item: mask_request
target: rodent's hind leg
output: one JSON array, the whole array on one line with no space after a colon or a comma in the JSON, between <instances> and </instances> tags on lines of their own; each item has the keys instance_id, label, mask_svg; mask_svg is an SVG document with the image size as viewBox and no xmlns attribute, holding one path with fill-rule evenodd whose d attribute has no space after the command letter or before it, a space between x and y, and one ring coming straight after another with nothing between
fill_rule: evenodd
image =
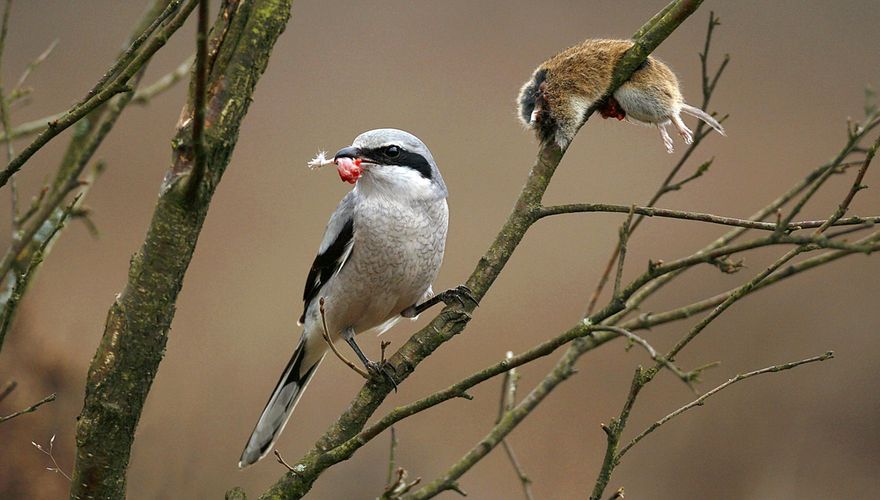
<instances>
[{"instance_id":1,"label":"rodent's hind leg","mask_svg":"<svg viewBox=\"0 0 880 500\"><path fill-rule=\"evenodd\" d=\"M631 82L627 82L622 85L613 95L628 118L644 123L655 124L671 119L672 103L669 96L661 92L646 89L636 85Z\"/></svg>"},{"instance_id":2,"label":"rodent's hind leg","mask_svg":"<svg viewBox=\"0 0 880 500\"><path fill-rule=\"evenodd\" d=\"M657 127L659 130L663 141L667 151L670 154L674 152L674 148L672 139L667 130L665 126L669 124L669 120L657 123Z\"/></svg>"},{"instance_id":3,"label":"rodent's hind leg","mask_svg":"<svg viewBox=\"0 0 880 500\"><path fill-rule=\"evenodd\" d=\"M693 133L686 125L682 120L679 111L672 114L671 118L674 125L679 134L684 140L686 144L693 144Z\"/></svg>"}]
</instances>

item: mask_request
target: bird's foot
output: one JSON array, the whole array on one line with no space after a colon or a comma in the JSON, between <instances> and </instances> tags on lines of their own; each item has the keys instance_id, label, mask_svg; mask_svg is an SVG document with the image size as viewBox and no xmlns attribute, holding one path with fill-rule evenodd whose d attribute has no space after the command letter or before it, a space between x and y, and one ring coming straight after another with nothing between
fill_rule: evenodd
<instances>
[{"instance_id":1,"label":"bird's foot","mask_svg":"<svg viewBox=\"0 0 880 500\"><path fill-rule=\"evenodd\" d=\"M456 302L462 306L466 306L465 300L471 301L475 306L479 306L479 301L470 289L465 285L459 285L454 288L452 288L438 294L438 298L448 306L454 305Z\"/></svg>"},{"instance_id":2,"label":"bird's foot","mask_svg":"<svg viewBox=\"0 0 880 500\"><path fill-rule=\"evenodd\" d=\"M380 362L368 361L365 365L372 378L377 381L384 380L390 382L397 393L398 386L395 377L396 371L394 365L383 359Z\"/></svg>"}]
</instances>

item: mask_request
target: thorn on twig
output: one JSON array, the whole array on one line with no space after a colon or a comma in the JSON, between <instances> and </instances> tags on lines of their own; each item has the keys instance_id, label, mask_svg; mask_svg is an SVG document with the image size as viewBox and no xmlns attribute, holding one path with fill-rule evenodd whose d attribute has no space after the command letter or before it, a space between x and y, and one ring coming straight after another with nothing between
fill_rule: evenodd
<instances>
[{"instance_id":1,"label":"thorn on twig","mask_svg":"<svg viewBox=\"0 0 880 500\"><path fill-rule=\"evenodd\" d=\"M278 463L282 465L289 471L294 474L298 475L298 474L294 468L289 465L282 456L279 450L275 449L273 452L276 458Z\"/></svg>"},{"instance_id":2,"label":"thorn on twig","mask_svg":"<svg viewBox=\"0 0 880 500\"><path fill-rule=\"evenodd\" d=\"M467 497L468 496L466 492L462 490L460 486L457 482L454 482L449 485L448 489L454 491L463 497Z\"/></svg>"}]
</instances>

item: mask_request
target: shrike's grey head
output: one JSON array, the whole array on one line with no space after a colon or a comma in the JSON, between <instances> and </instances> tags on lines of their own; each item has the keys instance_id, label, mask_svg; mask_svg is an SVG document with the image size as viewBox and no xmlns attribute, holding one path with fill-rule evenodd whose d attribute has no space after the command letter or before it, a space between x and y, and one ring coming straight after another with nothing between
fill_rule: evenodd
<instances>
[{"instance_id":1,"label":"shrike's grey head","mask_svg":"<svg viewBox=\"0 0 880 500\"><path fill-rule=\"evenodd\" d=\"M338 166L347 158L353 161L363 173L357 185L358 190L366 194L376 192L395 197L409 197L415 199L441 199L447 197L447 189L433 157L425 144L415 136L405 131L394 129L377 129L363 133L355 138L351 146L338 151L334 158ZM357 170L355 180L360 176L362 172Z\"/></svg>"}]
</instances>

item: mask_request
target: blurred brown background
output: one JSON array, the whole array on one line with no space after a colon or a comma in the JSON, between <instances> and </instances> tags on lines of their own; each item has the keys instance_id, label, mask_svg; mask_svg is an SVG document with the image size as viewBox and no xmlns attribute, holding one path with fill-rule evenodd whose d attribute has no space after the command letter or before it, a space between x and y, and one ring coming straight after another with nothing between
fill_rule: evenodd
<instances>
[{"instance_id":1,"label":"blurred brown background","mask_svg":"<svg viewBox=\"0 0 880 500\"><path fill-rule=\"evenodd\" d=\"M365 129L391 126L413 131L429 145L450 188L451 225L446 260L435 290L462 283L508 213L531 163L537 144L515 119L513 100L522 82L542 59L589 36L626 37L665 4L665 0L628 1L295 2L291 24L277 46L242 130L236 153L215 198L181 295L167 351L140 424L129 475L129 498L218 498L235 484L256 496L285 471L271 457L244 472L236 469L239 452L296 340L302 285L329 214L348 187L331 171L309 173L304 164L318 149L337 150ZM836 360L745 382L653 434L627 456L609 486L625 486L628 499L874 498L880 484L880 396L878 390L880 259L855 256L756 294L733 307L679 359L685 367L723 360L706 378L706 389L739 372L835 350ZM661 206L745 217L838 151L845 139L845 118L862 116L864 84L880 84L880 6L876 0L852 1L708 2L654 53L677 70L690 103L700 103L699 60L710 8L723 20L716 34L712 64L728 51L733 59L710 108L730 115L727 138L709 136L692 163L717 158L708 176L662 201ZM15 378L21 385L0 407L5 415L57 391L58 401L0 426L0 498L65 498L67 480L43 469L51 463L31 446L56 434L56 458L68 473L72 467L74 424L82 403L85 372L102 332L106 311L125 281L129 257L141 243L169 157L169 142L186 90L182 84L145 107L131 106L98 154L110 165L87 198L101 237L93 239L79 222L65 231L36 280L0 355L0 383ZM622 216L593 214L556 217L534 226L477 312L469 328L423 364L380 411L414 400L501 358L506 350L520 352L577 322L612 247ZM619 413L635 365L647 362L644 352L615 342L582 358L578 375L561 387L510 436L539 498L586 498L601 463L605 441L598 424ZM141 1L31 1L15 3L3 68L5 81L10 81L57 36L61 45L30 81L36 91L31 106L13 111L16 124L67 108L101 76L142 11ZM575 141L548 191L547 202L645 202L682 152L667 156L656 130L594 118ZM474 389L475 401L454 400L398 425L399 461L414 476L433 479L479 440L494 422L500 381ZM300 456L347 404L362 381L332 358L322 367L277 446L290 462ZM722 232L720 228L680 221L648 220L630 243L627 277L642 271L648 259L669 259L693 251ZM350 460L326 473L313 489L312 498L375 498L384 486L388 438L381 436ZM749 255L745 272L728 277L709 267L694 270L644 308L658 312L730 288L760 270L778 251ZM461 481L471 498L520 498L520 486L502 452L498 449ZM630 435L693 397L681 384L664 375L644 392L631 422ZM57 164L66 139L59 138L29 162L18 184L29 197ZM167 73L192 52L192 19L152 63L146 82ZM828 216L851 180L839 178L807 209L806 217ZM523 392L538 382L557 355L523 368ZM669 346L688 326L679 323L648 334L657 347ZM853 214L879 213L877 188L860 193ZM401 324L386 335L398 345L426 319ZM877 168L865 182L880 187ZM7 189L0 191L0 207L9 206ZM378 352L378 341L367 339L368 352Z\"/></svg>"}]
</instances>

